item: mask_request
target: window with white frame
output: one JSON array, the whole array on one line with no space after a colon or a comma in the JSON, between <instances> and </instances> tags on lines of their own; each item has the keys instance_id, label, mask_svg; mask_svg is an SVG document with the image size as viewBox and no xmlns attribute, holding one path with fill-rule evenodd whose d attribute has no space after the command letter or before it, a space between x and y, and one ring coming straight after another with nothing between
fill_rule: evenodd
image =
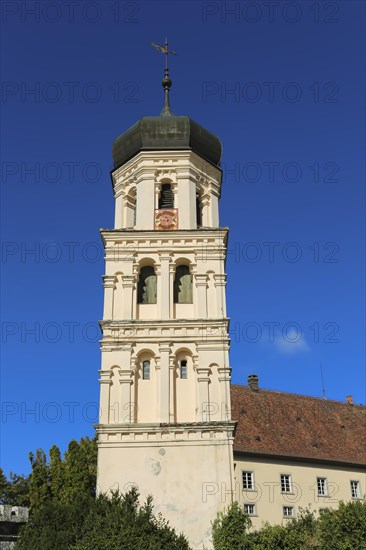
<instances>
[{"instance_id":1,"label":"window with white frame","mask_svg":"<svg viewBox=\"0 0 366 550\"><path fill-rule=\"evenodd\" d=\"M281 491L283 493L291 493L292 491L292 484L291 475L287 474L282 474L280 475Z\"/></svg>"},{"instance_id":2,"label":"window with white frame","mask_svg":"<svg viewBox=\"0 0 366 550\"><path fill-rule=\"evenodd\" d=\"M252 503L245 503L244 506L244 513L248 515L248 516L252 516L256 515L256 505Z\"/></svg>"},{"instance_id":3,"label":"window with white frame","mask_svg":"<svg viewBox=\"0 0 366 550\"><path fill-rule=\"evenodd\" d=\"M187 379L187 360L181 360L180 363L180 378L183 379Z\"/></svg>"},{"instance_id":4,"label":"window with white frame","mask_svg":"<svg viewBox=\"0 0 366 550\"><path fill-rule=\"evenodd\" d=\"M255 489L254 480L254 473L250 471L242 471L242 478L243 490L253 490Z\"/></svg>"},{"instance_id":5,"label":"window with white frame","mask_svg":"<svg viewBox=\"0 0 366 550\"><path fill-rule=\"evenodd\" d=\"M322 477L317 477L317 492L318 496L328 496L328 488L327 479Z\"/></svg>"},{"instance_id":6,"label":"window with white frame","mask_svg":"<svg viewBox=\"0 0 366 550\"><path fill-rule=\"evenodd\" d=\"M360 497L360 482L356 480L352 480L350 481L351 491L351 495L353 499L359 499Z\"/></svg>"},{"instance_id":7,"label":"window with white frame","mask_svg":"<svg viewBox=\"0 0 366 550\"><path fill-rule=\"evenodd\" d=\"M292 506L283 506L283 516L289 518L294 517L294 507Z\"/></svg>"}]
</instances>

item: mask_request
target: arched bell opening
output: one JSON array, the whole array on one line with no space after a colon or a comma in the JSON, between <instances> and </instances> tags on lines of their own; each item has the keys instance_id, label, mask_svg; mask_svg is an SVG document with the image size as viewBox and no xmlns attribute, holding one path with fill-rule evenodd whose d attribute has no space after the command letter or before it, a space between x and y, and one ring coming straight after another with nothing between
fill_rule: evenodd
<instances>
[{"instance_id":1,"label":"arched bell opening","mask_svg":"<svg viewBox=\"0 0 366 550\"><path fill-rule=\"evenodd\" d=\"M190 266L187 264L181 264L176 267L174 282L174 303L177 304L181 303L184 304L193 304L192 280L192 276L190 272Z\"/></svg>"},{"instance_id":2,"label":"arched bell opening","mask_svg":"<svg viewBox=\"0 0 366 550\"><path fill-rule=\"evenodd\" d=\"M138 280L137 297L137 304L157 304L157 283L155 270L154 266L149 265L141 267L139 274Z\"/></svg>"},{"instance_id":3,"label":"arched bell opening","mask_svg":"<svg viewBox=\"0 0 366 550\"><path fill-rule=\"evenodd\" d=\"M174 195L172 189L172 185L169 183L164 183L161 185L161 189L159 199L159 209L170 209L174 208Z\"/></svg>"}]
</instances>

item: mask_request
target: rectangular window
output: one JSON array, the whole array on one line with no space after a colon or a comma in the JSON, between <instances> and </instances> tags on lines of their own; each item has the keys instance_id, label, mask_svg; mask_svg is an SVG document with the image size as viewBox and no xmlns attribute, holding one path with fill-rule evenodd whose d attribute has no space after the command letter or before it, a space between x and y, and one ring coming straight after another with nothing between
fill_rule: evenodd
<instances>
[{"instance_id":1,"label":"rectangular window","mask_svg":"<svg viewBox=\"0 0 366 550\"><path fill-rule=\"evenodd\" d=\"M350 481L351 491L351 495L353 499L359 499L360 497L360 482L358 481L352 480Z\"/></svg>"},{"instance_id":2,"label":"rectangular window","mask_svg":"<svg viewBox=\"0 0 366 550\"><path fill-rule=\"evenodd\" d=\"M254 473L249 471L244 471L243 470L242 475L243 490L253 490L255 489L254 482Z\"/></svg>"},{"instance_id":3,"label":"rectangular window","mask_svg":"<svg viewBox=\"0 0 366 550\"><path fill-rule=\"evenodd\" d=\"M318 477L317 480L317 490L318 496L328 496L328 492L327 479Z\"/></svg>"},{"instance_id":4,"label":"rectangular window","mask_svg":"<svg viewBox=\"0 0 366 550\"><path fill-rule=\"evenodd\" d=\"M292 491L292 485L291 476L287 474L281 474L280 478L281 482L281 492L284 493L291 493Z\"/></svg>"},{"instance_id":5,"label":"rectangular window","mask_svg":"<svg viewBox=\"0 0 366 550\"><path fill-rule=\"evenodd\" d=\"M180 378L183 379L187 379L187 360L181 360L180 363Z\"/></svg>"},{"instance_id":6,"label":"rectangular window","mask_svg":"<svg viewBox=\"0 0 366 550\"><path fill-rule=\"evenodd\" d=\"M283 506L283 516L286 517L294 517L294 507L290 506Z\"/></svg>"},{"instance_id":7,"label":"rectangular window","mask_svg":"<svg viewBox=\"0 0 366 550\"><path fill-rule=\"evenodd\" d=\"M143 379L145 380L149 380L150 378L150 361L143 361Z\"/></svg>"},{"instance_id":8,"label":"rectangular window","mask_svg":"<svg viewBox=\"0 0 366 550\"><path fill-rule=\"evenodd\" d=\"M250 516L252 516L256 515L256 513L255 504L249 503L251 504L244 504L244 513L245 513Z\"/></svg>"}]
</instances>

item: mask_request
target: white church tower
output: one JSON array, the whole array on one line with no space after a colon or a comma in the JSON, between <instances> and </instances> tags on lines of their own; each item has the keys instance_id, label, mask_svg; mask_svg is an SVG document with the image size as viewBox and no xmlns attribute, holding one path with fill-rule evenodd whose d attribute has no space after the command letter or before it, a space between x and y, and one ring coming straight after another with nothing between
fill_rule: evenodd
<instances>
[{"instance_id":1,"label":"white church tower","mask_svg":"<svg viewBox=\"0 0 366 550\"><path fill-rule=\"evenodd\" d=\"M222 175L220 167L221 147L219 139L187 116L173 116L169 102L170 79L166 68L163 83L165 98L164 107L160 116L142 118L114 141L112 181L115 199L115 228L101 231L105 249L104 306L101 347L102 365L100 372L100 418L98 426L98 492L107 492L113 488L124 492L136 484L143 500L151 493L156 513L160 512L178 532L183 531L194 549L210 546L211 523L218 511L228 505L233 487L233 435L235 423L231 421L228 322L225 299L225 263L228 229L220 227L218 207Z\"/></svg>"}]
</instances>

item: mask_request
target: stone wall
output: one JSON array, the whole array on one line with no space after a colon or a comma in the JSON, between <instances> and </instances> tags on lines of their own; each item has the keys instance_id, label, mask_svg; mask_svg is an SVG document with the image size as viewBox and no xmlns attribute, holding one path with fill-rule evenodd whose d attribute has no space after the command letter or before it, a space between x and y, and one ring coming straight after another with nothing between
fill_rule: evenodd
<instances>
[{"instance_id":1,"label":"stone wall","mask_svg":"<svg viewBox=\"0 0 366 550\"><path fill-rule=\"evenodd\" d=\"M28 522L29 509L26 507L22 507L7 505L0 505L0 550L11 550L15 548L16 543L21 526Z\"/></svg>"}]
</instances>

